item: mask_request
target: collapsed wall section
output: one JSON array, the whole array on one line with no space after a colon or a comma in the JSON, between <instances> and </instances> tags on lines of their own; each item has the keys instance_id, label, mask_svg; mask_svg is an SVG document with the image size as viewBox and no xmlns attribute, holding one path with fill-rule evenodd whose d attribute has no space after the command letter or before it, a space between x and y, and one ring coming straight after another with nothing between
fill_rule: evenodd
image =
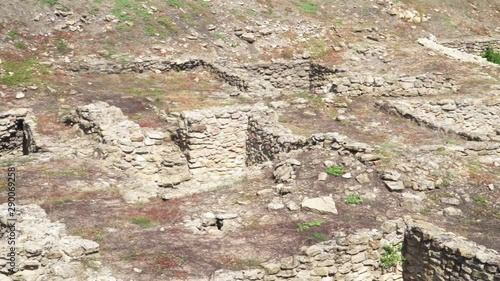
<instances>
[{"instance_id":1,"label":"collapsed wall section","mask_svg":"<svg viewBox=\"0 0 500 281\"><path fill-rule=\"evenodd\" d=\"M42 208L36 205L16 206L16 214L15 231L13 232L8 222L12 218L7 211L7 204L1 204L0 209L0 252L0 281L27 280L55 281L74 280L90 280L113 281L117 280L102 268L99 273L92 270L87 266L93 263L92 268L100 267L99 256L99 245L94 241L83 239L81 237L68 235L64 224L57 222L51 222ZM8 254L13 246L8 243L8 237L12 237L12 232L16 235L15 251L17 258L14 263ZM9 271L14 265L14 273ZM98 279L86 279L92 276Z\"/></svg>"},{"instance_id":2,"label":"collapsed wall section","mask_svg":"<svg viewBox=\"0 0 500 281\"><path fill-rule=\"evenodd\" d=\"M32 116L28 113L28 109L23 108L19 108L0 113L0 156L4 153L19 150L25 155L38 151L39 147L36 145L34 131L35 123Z\"/></svg>"}]
</instances>

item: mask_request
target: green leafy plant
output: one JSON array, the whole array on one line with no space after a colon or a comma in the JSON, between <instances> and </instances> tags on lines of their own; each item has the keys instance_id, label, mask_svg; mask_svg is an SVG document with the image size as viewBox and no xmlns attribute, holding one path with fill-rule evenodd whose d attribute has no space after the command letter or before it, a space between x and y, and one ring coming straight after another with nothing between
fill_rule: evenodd
<instances>
[{"instance_id":1,"label":"green leafy plant","mask_svg":"<svg viewBox=\"0 0 500 281\"><path fill-rule=\"evenodd\" d=\"M493 46L489 45L486 50L482 53L481 52L481 57L486 58L487 61L497 64L500 64L500 51L495 51L493 48Z\"/></svg>"},{"instance_id":2,"label":"green leafy plant","mask_svg":"<svg viewBox=\"0 0 500 281\"><path fill-rule=\"evenodd\" d=\"M328 168L327 166L326 172L328 175L332 175L337 177L342 175L346 173L346 171L344 167L340 166L329 166Z\"/></svg>"},{"instance_id":3,"label":"green leafy plant","mask_svg":"<svg viewBox=\"0 0 500 281\"><path fill-rule=\"evenodd\" d=\"M359 194L352 194L351 195L347 195L349 196L345 199L344 203L348 205L358 205L363 203L363 201Z\"/></svg>"},{"instance_id":4,"label":"green leafy plant","mask_svg":"<svg viewBox=\"0 0 500 281\"><path fill-rule=\"evenodd\" d=\"M402 246L401 244L396 246L392 244L387 244L383 246L384 251L381 255L380 260L382 267L389 268L394 267L403 262L402 250Z\"/></svg>"},{"instance_id":5,"label":"green leafy plant","mask_svg":"<svg viewBox=\"0 0 500 281\"><path fill-rule=\"evenodd\" d=\"M324 222L320 220L317 220L315 221L300 223L297 225L297 232L300 232L308 230L312 227L318 227L325 223Z\"/></svg>"}]
</instances>

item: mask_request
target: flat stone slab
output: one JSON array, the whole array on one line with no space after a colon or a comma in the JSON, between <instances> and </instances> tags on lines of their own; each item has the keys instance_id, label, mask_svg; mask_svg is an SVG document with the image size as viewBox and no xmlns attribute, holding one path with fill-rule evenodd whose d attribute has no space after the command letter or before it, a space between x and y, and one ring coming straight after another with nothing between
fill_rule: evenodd
<instances>
[{"instance_id":1,"label":"flat stone slab","mask_svg":"<svg viewBox=\"0 0 500 281\"><path fill-rule=\"evenodd\" d=\"M404 190L404 185L402 181L384 181L384 183L389 190L392 191L400 191Z\"/></svg>"},{"instance_id":2,"label":"flat stone slab","mask_svg":"<svg viewBox=\"0 0 500 281\"><path fill-rule=\"evenodd\" d=\"M326 197L322 197L307 199L303 200L302 204L301 205L304 210L315 212L322 214L338 214L334 200L330 197L328 196L324 196Z\"/></svg>"}]
</instances>

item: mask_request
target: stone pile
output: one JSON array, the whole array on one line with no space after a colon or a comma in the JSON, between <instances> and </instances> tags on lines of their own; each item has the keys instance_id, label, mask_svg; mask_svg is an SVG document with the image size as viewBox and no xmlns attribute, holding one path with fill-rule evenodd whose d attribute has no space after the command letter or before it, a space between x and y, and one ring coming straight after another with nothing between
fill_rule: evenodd
<instances>
[{"instance_id":1,"label":"stone pile","mask_svg":"<svg viewBox=\"0 0 500 281\"><path fill-rule=\"evenodd\" d=\"M496 50L500 50L500 38L493 38L489 37L487 38L473 38L453 40L441 40L440 42L443 46L459 50L466 53L477 55L479 55L486 50L488 46L492 46Z\"/></svg>"},{"instance_id":2,"label":"stone pile","mask_svg":"<svg viewBox=\"0 0 500 281\"><path fill-rule=\"evenodd\" d=\"M364 95L380 96L405 97L436 95L458 92L458 87L452 78L443 77L441 73L426 74L417 76L412 76L402 75L397 78L389 78L355 75L349 72L340 73L333 77L325 90L328 99L329 93L333 93L333 97L342 96L354 97Z\"/></svg>"},{"instance_id":3,"label":"stone pile","mask_svg":"<svg viewBox=\"0 0 500 281\"><path fill-rule=\"evenodd\" d=\"M12 109L4 112L0 112L0 156L4 153L15 151L21 151L25 155L38 151L39 149L35 141L36 136L35 133L36 124L33 119L34 117L28 113L28 109L22 108Z\"/></svg>"},{"instance_id":4,"label":"stone pile","mask_svg":"<svg viewBox=\"0 0 500 281\"><path fill-rule=\"evenodd\" d=\"M391 113L397 114L423 125L440 130L457 134L468 140L496 142L483 148L489 150L493 153L500 148L498 142L500 142L500 98L484 99L464 98L462 99L444 99L433 101L408 100L402 101L388 101L378 104L384 109Z\"/></svg>"},{"instance_id":5,"label":"stone pile","mask_svg":"<svg viewBox=\"0 0 500 281\"><path fill-rule=\"evenodd\" d=\"M389 0L379 0L378 3L385 6L384 10L391 16L395 16L406 21L416 23L426 22L426 21L430 20L430 16L411 8L407 5L398 1L398 2L394 3L393 1Z\"/></svg>"},{"instance_id":6,"label":"stone pile","mask_svg":"<svg viewBox=\"0 0 500 281\"><path fill-rule=\"evenodd\" d=\"M144 129L137 124L127 119L119 108L110 105L104 102L97 103L79 107L69 116L64 119L66 123L73 124L86 134L92 135L98 142L95 148L91 149L97 157L105 159L112 166L120 170L136 174L145 180L156 183L159 187L171 188L191 179L191 174L188 169L187 160L176 144L169 140L169 136L160 131Z\"/></svg>"},{"instance_id":7,"label":"stone pile","mask_svg":"<svg viewBox=\"0 0 500 281\"><path fill-rule=\"evenodd\" d=\"M12 246L7 244L7 237L11 235L7 220L11 218L7 212L7 204L2 204L0 208L0 254L0 281L26 280L54 281L81 280L116 281L102 266L99 260L99 246L96 242L68 235L64 225L58 222L51 222L42 208L36 205L16 206L16 212L17 220L15 225L17 238L16 243L16 272L12 275L8 272L11 267L7 258L7 254ZM100 272L94 272L93 268L98 268ZM92 276L98 276L97 280L92 278Z\"/></svg>"}]
</instances>

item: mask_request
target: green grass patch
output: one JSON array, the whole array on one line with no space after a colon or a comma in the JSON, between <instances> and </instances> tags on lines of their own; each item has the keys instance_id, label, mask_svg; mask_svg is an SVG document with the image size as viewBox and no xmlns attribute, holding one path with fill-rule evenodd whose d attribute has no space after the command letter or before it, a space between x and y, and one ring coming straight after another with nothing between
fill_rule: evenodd
<instances>
[{"instance_id":1,"label":"green grass patch","mask_svg":"<svg viewBox=\"0 0 500 281\"><path fill-rule=\"evenodd\" d=\"M500 51L495 51L493 48L493 46L489 45L486 50L482 53L481 52L481 57L486 58L487 61L500 65Z\"/></svg>"},{"instance_id":2,"label":"green grass patch","mask_svg":"<svg viewBox=\"0 0 500 281\"><path fill-rule=\"evenodd\" d=\"M391 244L387 244L383 246L384 251L381 255L380 260L382 267L389 268L394 267L403 262L402 250L402 246L401 244L397 246Z\"/></svg>"},{"instance_id":3,"label":"green grass patch","mask_svg":"<svg viewBox=\"0 0 500 281\"><path fill-rule=\"evenodd\" d=\"M10 167L14 165L14 161L12 159L8 159L10 160L0 161L0 167L4 168L6 167Z\"/></svg>"},{"instance_id":4,"label":"green grass patch","mask_svg":"<svg viewBox=\"0 0 500 281\"><path fill-rule=\"evenodd\" d=\"M340 166L329 166L328 168L327 166L326 173L329 175L337 176L335 177L341 176L346 173L346 171L344 167Z\"/></svg>"},{"instance_id":5,"label":"green grass patch","mask_svg":"<svg viewBox=\"0 0 500 281\"><path fill-rule=\"evenodd\" d=\"M318 5L312 2L306 1L295 2L300 7L303 12L311 14L316 14L319 10L319 9Z\"/></svg>"},{"instance_id":6,"label":"green grass patch","mask_svg":"<svg viewBox=\"0 0 500 281\"><path fill-rule=\"evenodd\" d=\"M149 36L155 36L159 33L158 32L154 26L150 25L146 25L144 30L146 35Z\"/></svg>"},{"instance_id":7,"label":"green grass patch","mask_svg":"<svg viewBox=\"0 0 500 281\"><path fill-rule=\"evenodd\" d=\"M43 74L47 72L46 67L40 65L37 59L33 58L29 58L24 60L18 61L3 61L2 65L4 73L0 78L0 83L9 86L15 86L25 84L32 84L38 81L33 74Z\"/></svg>"},{"instance_id":8,"label":"green grass patch","mask_svg":"<svg viewBox=\"0 0 500 281\"><path fill-rule=\"evenodd\" d=\"M60 38L56 40L56 47L57 51L61 53L61 54L65 54L69 52L70 50L69 46L67 44L64 39Z\"/></svg>"},{"instance_id":9,"label":"green grass patch","mask_svg":"<svg viewBox=\"0 0 500 281\"><path fill-rule=\"evenodd\" d=\"M56 207L59 207L65 204L75 201L75 197L71 196L63 196L65 197L56 198L45 201L45 204Z\"/></svg>"},{"instance_id":10,"label":"green grass patch","mask_svg":"<svg viewBox=\"0 0 500 281\"><path fill-rule=\"evenodd\" d=\"M308 230L313 227L318 227L325 223L323 222L325 221L317 220L316 221L306 222L297 224L297 232L307 231Z\"/></svg>"},{"instance_id":11,"label":"green grass patch","mask_svg":"<svg viewBox=\"0 0 500 281\"><path fill-rule=\"evenodd\" d=\"M480 195L472 197L472 199L477 205L484 206L488 203L489 199L489 196L485 195Z\"/></svg>"},{"instance_id":12,"label":"green grass patch","mask_svg":"<svg viewBox=\"0 0 500 281\"><path fill-rule=\"evenodd\" d=\"M181 0L167 0L167 5L169 5L171 7L180 8L184 6L184 2Z\"/></svg>"},{"instance_id":13,"label":"green grass patch","mask_svg":"<svg viewBox=\"0 0 500 281\"><path fill-rule=\"evenodd\" d=\"M131 218L131 220L132 223L138 225L143 228L151 228L157 225L156 224L152 219L151 219L144 217L135 217Z\"/></svg>"},{"instance_id":14,"label":"green grass patch","mask_svg":"<svg viewBox=\"0 0 500 281\"><path fill-rule=\"evenodd\" d=\"M167 17L162 17L162 18L158 20L158 24L162 26L169 32L174 33L172 34L176 34L180 31L179 30L178 28L171 19Z\"/></svg>"},{"instance_id":15,"label":"green grass patch","mask_svg":"<svg viewBox=\"0 0 500 281\"><path fill-rule=\"evenodd\" d=\"M344 203L348 205L358 205L363 203L363 201L360 195L355 194L351 194L345 199Z\"/></svg>"},{"instance_id":16,"label":"green grass patch","mask_svg":"<svg viewBox=\"0 0 500 281\"><path fill-rule=\"evenodd\" d=\"M59 0L42 0L42 2L41 0L42 4L47 5L50 7L55 6L53 5L59 4Z\"/></svg>"},{"instance_id":17,"label":"green grass patch","mask_svg":"<svg viewBox=\"0 0 500 281\"><path fill-rule=\"evenodd\" d=\"M7 35L11 40L15 40L17 36L18 35L17 30L10 30L7 34Z\"/></svg>"},{"instance_id":18,"label":"green grass patch","mask_svg":"<svg viewBox=\"0 0 500 281\"><path fill-rule=\"evenodd\" d=\"M15 47L23 50L27 49L27 47L25 43L20 41L14 43Z\"/></svg>"}]
</instances>

